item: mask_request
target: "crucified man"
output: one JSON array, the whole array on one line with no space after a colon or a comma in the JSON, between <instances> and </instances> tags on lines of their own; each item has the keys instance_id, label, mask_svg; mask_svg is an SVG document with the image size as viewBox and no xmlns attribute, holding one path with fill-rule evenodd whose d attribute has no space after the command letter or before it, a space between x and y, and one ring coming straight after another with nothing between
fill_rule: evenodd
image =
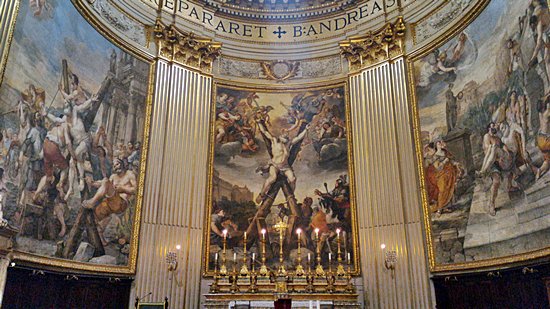
<instances>
[{"instance_id":1,"label":"crucified man","mask_svg":"<svg viewBox=\"0 0 550 309\"><path fill-rule=\"evenodd\" d=\"M265 199L270 188L275 182L279 173L282 173L287 179L292 193L293 193L296 185L296 177L292 168L289 162L290 150L292 146L301 142L306 136L309 127L309 123L304 130L291 140L286 133L277 137L272 135L266 128L264 123L260 121L256 121L260 131L271 143L271 159L268 165L269 171L268 169L269 175L264 184L260 193L256 199L257 204L261 203L263 199Z\"/></svg>"}]
</instances>

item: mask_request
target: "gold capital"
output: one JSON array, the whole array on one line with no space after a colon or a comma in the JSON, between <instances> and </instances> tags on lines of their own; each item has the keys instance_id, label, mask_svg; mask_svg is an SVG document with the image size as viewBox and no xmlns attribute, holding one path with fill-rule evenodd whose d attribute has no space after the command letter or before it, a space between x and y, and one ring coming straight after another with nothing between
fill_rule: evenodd
<instances>
[{"instance_id":1,"label":"gold capital","mask_svg":"<svg viewBox=\"0 0 550 309\"><path fill-rule=\"evenodd\" d=\"M394 23L388 22L380 29L376 31L370 31L365 35L348 38L347 40L340 42L341 54L347 58L350 67L350 71L356 71L394 58L404 54L405 50L405 38L406 26L402 16L399 16Z\"/></svg>"}]
</instances>

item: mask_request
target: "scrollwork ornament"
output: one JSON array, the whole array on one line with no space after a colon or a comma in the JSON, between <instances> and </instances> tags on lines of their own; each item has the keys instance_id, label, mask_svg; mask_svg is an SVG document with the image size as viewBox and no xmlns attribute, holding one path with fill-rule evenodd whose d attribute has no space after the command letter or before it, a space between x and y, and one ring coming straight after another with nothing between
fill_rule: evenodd
<instances>
[{"instance_id":1,"label":"scrollwork ornament","mask_svg":"<svg viewBox=\"0 0 550 309\"><path fill-rule=\"evenodd\" d=\"M283 82L287 80L297 76L300 68L300 62L296 61L273 61L269 62L260 62L262 73L266 79L270 80L274 80L278 82Z\"/></svg>"}]
</instances>

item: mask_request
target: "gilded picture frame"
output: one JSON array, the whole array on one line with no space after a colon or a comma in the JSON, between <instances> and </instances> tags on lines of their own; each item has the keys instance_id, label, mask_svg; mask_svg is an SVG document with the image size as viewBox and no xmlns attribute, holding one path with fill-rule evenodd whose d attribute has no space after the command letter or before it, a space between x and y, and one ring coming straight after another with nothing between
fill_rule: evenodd
<instances>
[{"instance_id":1,"label":"gilded picture frame","mask_svg":"<svg viewBox=\"0 0 550 309\"><path fill-rule=\"evenodd\" d=\"M207 199L204 216L205 214L206 218L204 222L203 241L203 276L210 277L214 275L214 269L208 266L214 261L211 257L212 253L210 246L212 243L210 237L211 231L213 204L213 179L215 166L216 110L216 102L220 89L224 89L237 92L257 92L261 97L261 94L275 94L280 93L290 95L302 92L312 92L341 87L344 92L343 102L345 106L346 128L348 142L346 147L347 155L347 169L349 181L351 214L351 229L352 233L351 242L351 247L347 250L353 250L353 256L351 259L351 271L354 276L360 275L360 258L356 202L355 197L355 180L352 148L353 150L353 140L350 119L351 119L349 97L349 90L347 82L344 80L321 84L311 84L300 87L294 86L283 86L275 85L269 88L263 88L259 89L257 85L239 84L224 80L219 80L214 82L212 101L210 132L210 142ZM347 270L346 258L343 252L342 257L343 263ZM311 267L315 268L315 255L312 255L312 262ZM305 266L307 262L305 256L301 262ZM261 261L259 253L256 257L256 262ZM230 265L231 257L227 255L228 265ZM220 250L219 263L221 265L221 252ZM285 253L285 261L288 257L288 253ZM336 261L336 255L333 255L333 261ZM259 271L259 265L256 265L256 271ZM333 264L333 271L337 270ZM250 256L247 261L250 265ZM336 248L334 248L334 254L336 254ZM288 271L295 271L293 268ZM278 193L282 196L282 192Z\"/></svg>"}]
</instances>

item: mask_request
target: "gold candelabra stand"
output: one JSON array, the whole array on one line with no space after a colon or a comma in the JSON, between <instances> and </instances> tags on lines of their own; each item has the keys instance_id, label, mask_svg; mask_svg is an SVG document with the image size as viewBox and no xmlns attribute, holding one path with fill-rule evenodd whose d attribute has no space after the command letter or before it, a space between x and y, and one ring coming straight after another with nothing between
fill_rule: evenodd
<instances>
[{"instance_id":1,"label":"gold candelabra stand","mask_svg":"<svg viewBox=\"0 0 550 309\"><path fill-rule=\"evenodd\" d=\"M298 247L297 248L297 264L295 274L299 277L303 277L305 274L305 272L302 265L301 250L301 235L302 231L301 229L297 229L297 236L298 238L297 243Z\"/></svg>"},{"instance_id":2,"label":"gold candelabra stand","mask_svg":"<svg viewBox=\"0 0 550 309\"><path fill-rule=\"evenodd\" d=\"M223 242L222 261L222 265L220 266L220 270L219 274L222 276L226 276L228 272L227 273L226 258L226 254L227 236L227 230L223 230L222 235L223 233Z\"/></svg>"},{"instance_id":3,"label":"gold candelabra stand","mask_svg":"<svg viewBox=\"0 0 550 309\"><path fill-rule=\"evenodd\" d=\"M266 277L268 276L268 272L266 264L266 250L265 246L266 244L266 240L265 238L266 230L264 229L261 230L262 238L261 242L262 246L262 253L261 260L262 264L259 272L262 277Z\"/></svg>"},{"instance_id":4,"label":"gold candelabra stand","mask_svg":"<svg viewBox=\"0 0 550 309\"><path fill-rule=\"evenodd\" d=\"M325 272L321 263L321 238L319 235L319 231L318 227L315 231L317 244L316 249L316 255L317 265L315 271L316 275L319 277L324 276L325 274Z\"/></svg>"},{"instance_id":5,"label":"gold candelabra stand","mask_svg":"<svg viewBox=\"0 0 550 309\"><path fill-rule=\"evenodd\" d=\"M341 230L339 229L336 230L337 234L337 261L338 263L337 270L336 272L339 277L344 276L346 273L343 264L342 265L341 249L340 234Z\"/></svg>"},{"instance_id":6,"label":"gold candelabra stand","mask_svg":"<svg viewBox=\"0 0 550 309\"><path fill-rule=\"evenodd\" d=\"M283 263L284 262L283 257L284 253L283 251L284 231L289 227L286 223L281 220L281 221L274 226L274 227L279 233L279 239L280 243L279 250L279 262L278 275L286 275L286 270Z\"/></svg>"},{"instance_id":7,"label":"gold candelabra stand","mask_svg":"<svg viewBox=\"0 0 550 309\"><path fill-rule=\"evenodd\" d=\"M247 267L247 234L248 233L244 232L244 242L243 261L243 265L241 266L240 273L241 276L245 277L249 275L249 271Z\"/></svg>"},{"instance_id":8,"label":"gold candelabra stand","mask_svg":"<svg viewBox=\"0 0 550 309\"><path fill-rule=\"evenodd\" d=\"M350 253L347 253L347 269L343 260L340 240L338 236L338 250L336 256L332 253L328 254L327 270L323 269L321 253L321 238L318 230L315 231L316 249L316 260L312 260L308 252L307 266L302 265L301 230L296 230L298 237L296 266L294 271L285 269L284 260L284 252L282 247L285 231L289 227L283 220L273 227L279 232L281 245L279 251L279 268L275 274L270 274L266 264L266 230L261 230L261 266L258 272L255 264L256 254L252 253L250 269L241 267L238 262L237 256L234 252L231 265L227 265L226 237L224 237L223 250L221 257L222 266L218 264L218 255L216 254L214 269L214 279L210 287L210 294L232 294L277 293L281 294L294 293L329 293L341 298L351 298L356 297L356 290L353 283ZM245 235L243 264L247 264L248 260L246 256L247 250L247 236ZM335 270L332 263L337 261L338 266ZM221 273L225 268L225 274ZM337 230L339 236L341 231ZM344 270L343 276L340 274Z\"/></svg>"}]
</instances>

